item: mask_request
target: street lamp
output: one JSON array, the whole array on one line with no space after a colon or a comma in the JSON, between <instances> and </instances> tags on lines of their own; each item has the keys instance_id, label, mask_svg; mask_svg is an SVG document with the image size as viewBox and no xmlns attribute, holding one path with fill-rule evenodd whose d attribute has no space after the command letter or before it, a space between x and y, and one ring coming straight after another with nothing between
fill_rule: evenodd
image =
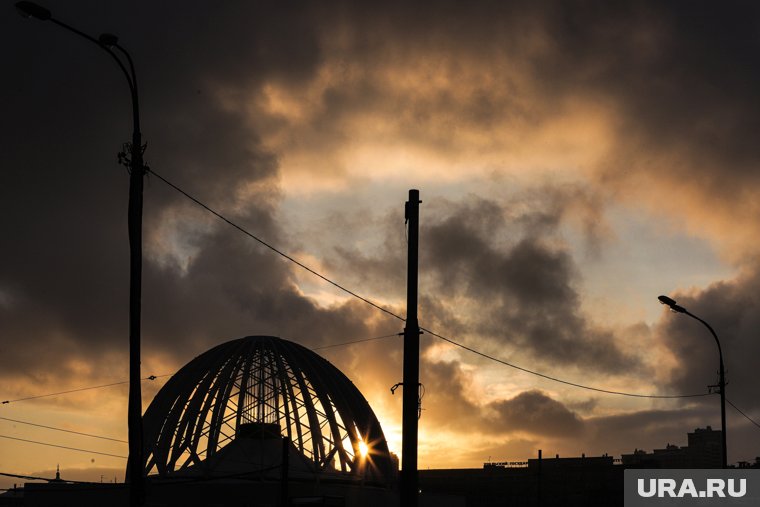
<instances>
[{"instance_id":1,"label":"street lamp","mask_svg":"<svg viewBox=\"0 0 760 507\"><path fill-rule=\"evenodd\" d=\"M711 326L707 322L691 313L683 307L678 305L676 301L666 296L661 295L657 299L663 304L669 306L673 312L685 314L702 323L710 332L714 338L718 348L720 365L719 366L719 388L721 403L722 446L722 468L727 468L727 442L726 435L727 431L726 424L725 395L725 377L724 364L721 346L717 335Z\"/></svg>"},{"instance_id":2,"label":"street lamp","mask_svg":"<svg viewBox=\"0 0 760 507\"><path fill-rule=\"evenodd\" d=\"M113 58L123 73L127 81L131 95L133 124L132 141L128 148L128 154L122 153L119 158L128 167L130 174L128 213L128 233L130 249L129 364L128 438L129 444L129 456L127 466L130 488L130 505L142 505L144 501L144 469L140 367L141 278L142 258L142 233L143 177L147 170L143 163L143 150L140 130L138 92L136 73L132 59L128 52L118 44L118 38L111 34L103 34L97 39L69 25L54 18L48 9L29 1L19 1L15 5L19 12L25 17L51 22L95 44ZM117 54L112 48L120 52L126 60L128 68Z\"/></svg>"}]
</instances>

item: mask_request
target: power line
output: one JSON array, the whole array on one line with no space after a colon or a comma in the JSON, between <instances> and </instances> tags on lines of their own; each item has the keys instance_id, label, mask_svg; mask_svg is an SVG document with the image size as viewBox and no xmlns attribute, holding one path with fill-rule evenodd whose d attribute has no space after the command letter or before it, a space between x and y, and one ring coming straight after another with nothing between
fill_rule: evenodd
<instances>
[{"instance_id":1,"label":"power line","mask_svg":"<svg viewBox=\"0 0 760 507\"><path fill-rule=\"evenodd\" d=\"M713 393L707 393L684 395L656 395L640 394L609 390L584 385L564 380L519 366L497 358L457 342L427 329L421 327L420 329L436 337L456 346L490 360L533 375L538 376L556 382L588 390L609 394L640 398L676 399L681 398L688 398L708 396Z\"/></svg>"},{"instance_id":2,"label":"power line","mask_svg":"<svg viewBox=\"0 0 760 507\"><path fill-rule=\"evenodd\" d=\"M736 410L753 424L758 427L760 427L760 424L751 418L730 401L729 399L724 400L728 403Z\"/></svg>"},{"instance_id":3,"label":"power line","mask_svg":"<svg viewBox=\"0 0 760 507\"><path fill-rule=\"evenodd\" d=\"M54 427L35 423L8 418L4 417L0 417L0 420L4 420L21 424L53 430L73 434L95 438L117 442L122 443L128 443L127 441L118 439L81 432Z\"/></svg>"},{"instance_id":4,"label":"power line","mask_svg":"<svg viewBox=\"0 0 760 507\"><path fill-rule=\"evenodd\" d=\"M17 402L78 392L127 384L128 380L116 382L107 384L85 387L58 392L38 395L11 400L5 400L0 404L7 404ZM339 343L312 348L311 350L319 350L365 342L398 336L398 334L390 334L381 336L370 338ZM2 419L27 424L34 425L55 430L72 432L71 431L37 424L0 417ZM173 373L158 375L152 375L140 380L153 380L173 375ZM113 439L106 437L101 437L94 435L84 434L83 435L123 442L125 441Z\"/></svg>"},{"instance_id":5,"label":"power line","mask_svg":"<svg viewBox=\"0 0 760 507\"><path fill-rule=\"evenodd\" d=\"M24 475L2 472L0 472L0 476L4 476L8 477L33 480L38 480L50 482L54 482L61 481L61 479L50 478L34 476ZM93 482L87 481L83 481L63 480L63 482L70 484L93 484ZM17 489L22 489L21 487Z\"/></svg>"},{"instance_id":6,"label":"power line","mask_svg":"<svg viewBox=\"0 0 760 507\"><path fill-rule=\"evenodd\" d=\"M262 480L259 474L269 471L281 469L283 464L278 464L253 470L249 470L222 475L205 477L185 477L151 481L151 486L157 487L193 483L218 481L233 478L258 482ZM90 481L76 481L64 479L60 481L72 485L66 489L69 491L81 491L102 490L101 483ZM0 472L0 476L12 477L15 478L53 482L60 480L46 477L42 477ZM115 483L124 486L124 483ZM0 487L0 491L4 490ZM6 489L9 491L14 489Z\"/></svg>"},{"instance_id":7,"label":"power line","mask_svg":"<svg viewBox=\"0 0 760 507\"><path fill-rule=\"evenodd\" d=\"M54 479L41 477L15 474L10 473L0 472L0 476L5 476L15 478L34 480L52 481Z\"/></svg>"},{"instance_id":8,"label":"power line","mask_svg":"<svg viewBox=\"0 0 760 507\"><path fill-rule=\"evenodd\" d=\"M343 346L372 341L388 338L400 336L399 333L392 334L370 338L333 344L312 348L313 351L326 349L336 347Z\"/></svg>"},{"instance_id":9,"label":"power line","mask_svg":"<svg viewBox=\"0 0 760 507\"><path fill-rule=\"evenodd\" d=\"M7 404L15 402L55 396L77 392L102 388L110 387L118 385L127 384L128 380L121 381L102 385L84 387L65 391L38 395L12 400L5 400L0 404ZM311 350L319 350L365 342L398 336L397 332L396 334L392 334L358 340L344 342L312 348ZM169 374L153 375L140 380L153 380L173 375L174 373ZM52 427L37 425L50 429L65 431L69 431ZM24 422L0 417L0 419L5 419L24 424ZM106 437L98 437L94 435L85 435L100 438L108 438ZM121 440L116 441L123 442Z\"/></svg>"},{"instance_id":10,"label":"power line","mask_svg":"<svg viewBox=\"0 0 760 507\"><path fill-rule=\"evenodd\" d=\"M32 443L40 445L58 448L86 453L95 454L119 458L128 459L124 456L107 453L71 447L54 444L32 440L18 438L4 435L0 435L0 438L4 438L12 440L20 441L28 443Z\"/></svg>"},{"instance_id":11,"label":"power line","mask_svg":"<svg viewBox=\"0 0 760 507\"><path fill-rule=\"evenodd\" d=\"M154 175L166 184L209 212L267 248L335 287L348 294L397 319L405 322L404 318L389 310L354 292L342 285L330 279L304 264L263 240L208 206L169 181L165 178L151 169L147 168L148 172Z\"/></svg>"},{"instance_id":12,"label":"power line","mask_svg":"<svg viewBox=\"0 0 760 507\"><path fill-rule=\"evenodd\" d=\"M319 273L261 239L208 206L151 169L147 170L172 188L206 210L254 240L326 282L354 297L391 316L405 323L406 319L391 311L379 305ZM650 395L608 390L584 385L564 380L525 368L516 365L489 355L464 345L424 328L420 328L428 333L452 344L488 359L527 373L560 383L583 389L609 394L640 398L673 399L708 396L712 393L707 393L683 395Z\"/></svg>"},{"instance_id":13,"label":"power line","mask_svg":"<svg viewBox=\"0 0 760 507\"><path fill-rule=\"evenodd\" d=\"M79 388L70 390L27 397L10 400L3 400L0 404L6 404L23 401L66 394L77 392L108 387L125 384L129 382L128 380L101 385ZM142 379L142 381L149 380L155 380L155 379L173 375L174 374L163 374L161 375L152 375Z\"/></svg>"}]
</instances>

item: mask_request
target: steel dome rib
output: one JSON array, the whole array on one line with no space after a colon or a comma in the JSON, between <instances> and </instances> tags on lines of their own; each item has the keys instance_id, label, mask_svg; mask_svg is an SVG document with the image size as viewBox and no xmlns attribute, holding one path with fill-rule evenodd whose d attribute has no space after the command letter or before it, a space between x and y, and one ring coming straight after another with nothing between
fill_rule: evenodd
<instances>
[{"instance_id":1,"label":"steel dome rib","mask_svg":"<svg viewBox=\"0 0 760 507\"><path fill-rule=\"evenodd\" d=\"M221 344L194 358L175 374L158 393L144 415L145 474L171 475L191 467L203 468L205 461L237 438L244 425L266 423L279 426L281 432L313 465L315 474L320 472L352 474L386 482L393 476L390 456L381 427L365 398L347 377L329 362L303 346L271 336L249 336ZM370 458L360 466L359 443L363 439L371 448Z\"/></svg>"}]
</instances>

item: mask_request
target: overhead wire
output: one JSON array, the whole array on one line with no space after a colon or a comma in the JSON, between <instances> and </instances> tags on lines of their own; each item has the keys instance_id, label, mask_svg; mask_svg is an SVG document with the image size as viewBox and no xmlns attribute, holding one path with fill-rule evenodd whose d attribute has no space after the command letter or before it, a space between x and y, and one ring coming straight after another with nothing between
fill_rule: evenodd
<instances>
[{"instance_id":1,"label":"overhead wire","mask_svg":"<svg viewBox=\"0 0 760 507\"><path fill-rule=\"evenodd\" d=\"M0 439L1 438L35 444L57 448L87 453L107 456L119 458L127 459L127 456L125 456L84 449L54 444L51 443L19 438L5 435L0 435Z\"/></svg>"},{"instance_id":2,"label":"overhead wire","mask_svg":"<svg viewBox=\"0 0 760 507\"><path fill-rule=\"evenodd\" d=\"M729 400L725 399L726 402L728 403L736 410L754 425L760 428L760 423L757 422L750 417L745 413Z\"/></svg>"},{"instance_id":3,"label":"overhead wire","mask_svg":"<svg viewBox=\"0 0 760 507\"><path fill-rule=\"evenodd\" d=\"M38 395L16 399L3 401L2 404L7 404L15 402L30 400L67 394L78 392L127 384L129 380L122 381L99 385L79 388L63 391ZM310 349L315 351L367 342L399 336L399 332L375 337L332 344L317 347ZM151 375L140 380L153 380L173 375L173 373L158 375ZM22 421L18 421L2 417L0 417L2 419L16 422L25 423ZM57 429L59 428L48 427L51 429ZM37 425L43 427L47 426Z\"/></svg>"},{"instance_id":4,"label":"overhead wire","mask_svg":"<svg viewBox=\"0 0 760 507\"><path fill-rule=\"evenodd\" d=\"M0 472L0 476L4 476L8 477L24 479L45 481L50 482L57 482L62 480L49 477L44 477L25 475L9 473L4 472ZM89 481L64 480L63 482L71 484L93 484L93 482ZM19 489L24 489L22 488L16 488Z\"/></svg>"},{"instance_id":5,"label":"overhead wire","mask_svg":"<svg viewBox=\"0 0 760 507\"><path fill-rule=\"evenodd\" d=\"M4 476L8 477L26 479L33 480L37 480L50 481L54 479L49 478L33 476L16 474L3 472L0 472L0 476Z\"/></svg>"},{"instance_id":6,"label":"overhead wire","mask_svg":"<svg viewBox=\"0 0 760 507\"><path fill-rule=\"evenodd\" d=\"M631 393L604 389L571 382L519 366L479 351L434 332L423 327L419 328L427 333L451 344L487 359L532 375L556 382L579 388L602 393L632 397L641 398L652 398L667 399L690 398L706 396L712 395L714 393L705 393L682 395L655 395Z\"/></svg>"},{"instance_id":7,"label":"overhead wire","mask_svg":"<svg viewBox=\"0 0 760 507\"><path fill-rule=\"evenodd\" d=\"M148 477L151 487L174 486L172 485L205 482L211 482L233 478L250 481L261 481L261 473L281 469L282 463L276 465L250 470L221 475L192 477L173 478L168 480L155 480ZM47 477L32 476L0 472L0 476L51 482L61 481L71 485L66 491L82 491L101 490L103 482L99 483L91 481L77 481L65 479L55 479ZM123 483L116 483L122 486L127 486Z\"/></svg>"},{"instance_id":8,"label":"overhead wire","mask_svg":"<svg viewBox=\"0 0 760 507\"><path fill-rule=\"evenodd\" d=\"M405 318L332 280L270 244L208 206L150 168L150 173L169 186L207 211L265 247L347 294L362 301L378 310L403 322ZM634 393L598 388L569 381L522 367L472 348L424 327L420 327L421 330L439 339L484 358L520 371L552 381L578 388L608 394L639 398L662 399L676 399L709 396L714 393L705 393L682 395L655 395ZM75 451L125 459L128 457L119 455L3 435L0 438ZM2 401L3 404L42 398L126 384L129 380L52 393ZM30 422L0 417L3 420L64 432L123 443L127 441L82 432L78 432ZM311 350L321 350L399 336L399 332L392 334L316 347ZM730 401L726 400L732 407L756 426L760 425ZM141 380L153 380L174 374L163 374L158 376L152 375Z\"/></svg>"},{"instance_id":9,"label":"overhead wire","mask_svg":"<svg viewBox=\"0 0 760 507\"><path fill-rule=\"evenodd\" d=\"M215 216L262 245L314 275L333 286L350 295L383 312L399 320L404 321L405 319L388 309L381 306L338 283L330 279L270 244L208 206L196 198L186 192L156 172L152 169L147 169L149 173L155 176L166 184Z\"/></svg>"},{"instance_id":10,"label":"overhead wire","mask_svg":"<svg viewBox=\"0 0 760 507\"><path fill-rule=\"evenodd\" d=\"M67 394L89 390L110 387L129 383L129 379L124 381L121 381L112 383L86 387L51 393L20 398L16 399L2 401L0 404L7 404L17 402L30 400ZM173 375L173 374L151 375L141 379L141 381L152 380Z\"/></svg>"},{"instance_id":11,"label":"overhead wire","mask_svg":"<svg viewBox=\"0 0 760 507\"><path fill-rule=\"evenodd\" d=\"M75 431L41 424L25 421L3 417L0 417L0 420L3 420L25 425L37 427L51 430L73 434L105 440L107 440L122 443L128 443L128 441L119 439L82 432Z\"/></svg>"},{"instance_id":12,"label":"overhead wire","mask_svg":"<svg viewBox=\"0 0 760 507\"><path fill-rule=\"evenodd\" d=\"M400 336L400 333L395 333L386 335L363 339L345 342L328 345L317 347L311 348L312 351L322 350L337 347L356 344L361 343L394 337Z\"/></svg>"},{"instance_id":13,"label":"overhead wire","mask_svg":"<svg viewBox=\"0 0 760 507\"><path fill-rule=\"evenodd\" d=\"M405 318L379 305L321 274L273 246L224 216L151 169L147 169L150 173L181 194L217 217L274 252L304 269L326 282L354 297L387 314L405 323ZM711 395L711 393L705 393L682 395L653 395L633 393L598 388L568 381L519 366L489 355L467 346L427 329L419 328L432 335L463 349L493 361L541 378L583 389L602 393L639 398L670 399L703 397Z\"/></svg>"},{"instance_id":14,"label":"overhead wire","mask_svg":"<svg viewBox=\"0 0 760 507\"><path fill-rule=\"evenodd\" d=\"M609 394L615 394L643 398L664 398L705 396L713 394L711 393L694 395L690 396L666 396L644 395L600 389L569 382L526 369L480 352L424 328L420 328L426 332L440 339L486 358L519 370L573 386ZM84 436L122 443L127 443L127 441L88 433L81 432L4 417L0 417L1 420ZM84 449L15 437L0 435L2 438L80 452L103 455L111 457L127 458L124 456ZM366 339L340 343L316 348L312 350L349 345L398 336L400 334L390 334ZM753 424L760 427L760 425L728 399L726 401L736 410ZM424 395L424 386L420 385L422 391L419 396L418 404L421 405L421 400ZM421 406L418 406L418 418L421 414ZM93 389L104 386L95 386L87 389Z\"/></svg>"}]
</instances>

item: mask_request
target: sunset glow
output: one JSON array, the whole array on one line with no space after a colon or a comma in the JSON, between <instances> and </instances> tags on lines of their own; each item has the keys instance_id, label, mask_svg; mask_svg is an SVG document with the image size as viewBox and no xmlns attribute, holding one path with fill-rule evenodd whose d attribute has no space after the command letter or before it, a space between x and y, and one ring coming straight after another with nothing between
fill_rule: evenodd
<instances>
[{"instance_id":1,"label":"sunset glow","mask_svg":"<svg viewBox=\"0 0 760 507\"><path fill-rule=\"evenodd\" d=\"M369 448L368 446L364 441L360 441L359 444L359 451L360 455L362 458L366 458L368 456L369 452Z\"/></svg>"},{"instance_id":2,"label":"sunset glow","mask_svg":"<svg viewBox=\"0 0 760 507\"><path fill-rule=\"evenodd\" d=\"M481 468L486 461L528 460L541 449L548 455L612 455L686 444L686 434L698 427L721 427L718 396L667 398L662 396L703 394L716 383L717 357L714 340L699 324L666 311L656 297L668 294L713 325L723 344L730 400L747 415L728 407L729 462L752 461L760 452L760 398L755 374L760 353L760 194L758 129L757 6L708 3L448 2L433 7L404 2L288 3L240 2L184 5L117 1L106 8L77 0L53 5L60 17L94 32L112 30L131 49L140 78L141 124L147 165L238 227L221 220L151 174L145 178L143 227L142 366L144 409L173 372L217 344L249 335L274 335L312 349L342 371L361 392L380 421L391 451L401 457L402 388L403 337L404 322L364 302L359 295L401 317L406 316L407 234L403 208L409 188L420 189L419 319L428 332L421 334L419 468ZM128 306L127 170L115 162L131 127L126 86L113 62L57 28L6 14L1 27L14 42L2 86L6 104L0 193L4 239L0 252L0 402L0 472L49 477L59 465L67 479L123 481L127 448ZM372 447L361 441L358 452L366 458ZM0 477L2 489L19 481ZM276 254L251 234L293 259Z\"/></svg>"}]
</instances>

